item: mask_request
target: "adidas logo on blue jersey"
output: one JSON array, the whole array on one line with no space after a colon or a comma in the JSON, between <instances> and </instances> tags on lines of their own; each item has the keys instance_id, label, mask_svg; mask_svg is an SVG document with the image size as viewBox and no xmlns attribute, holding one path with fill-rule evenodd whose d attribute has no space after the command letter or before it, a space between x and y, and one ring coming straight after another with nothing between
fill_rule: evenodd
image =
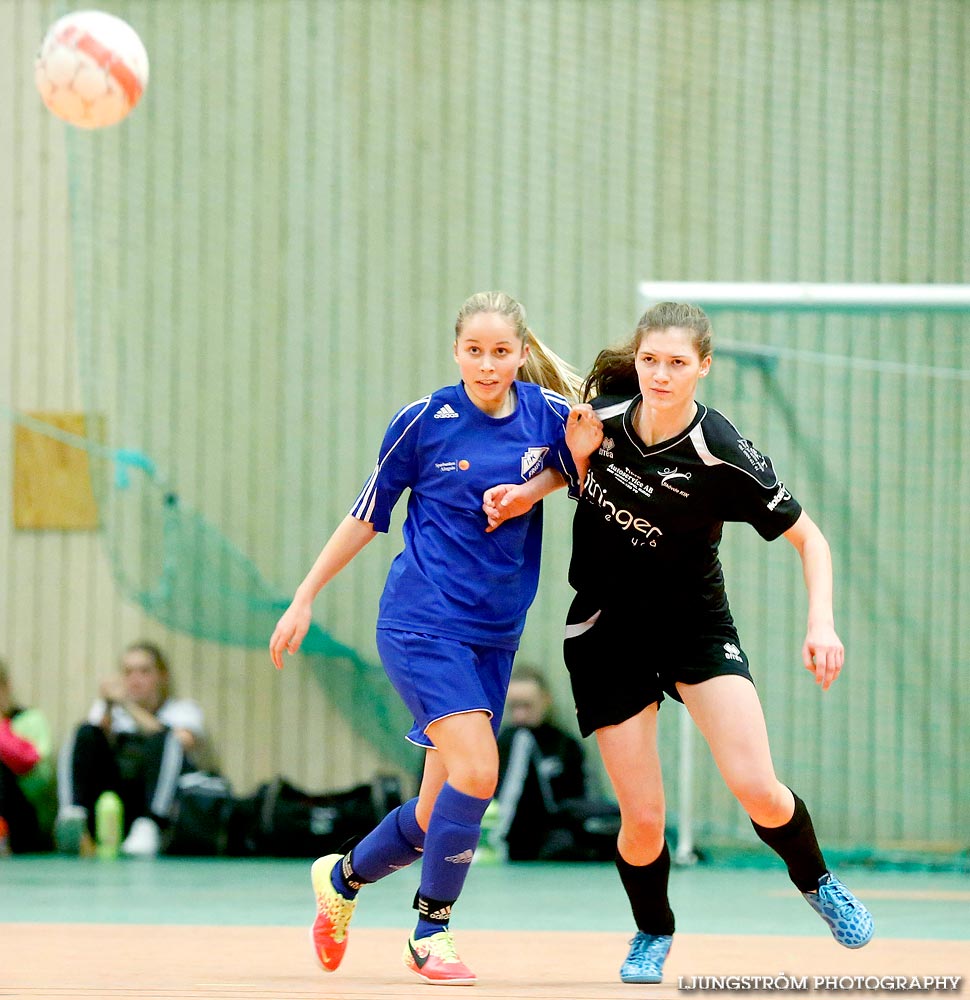
<instances>
[{"instance_id":1,"label":"adidas logo on blue jersey","mask_svg":"<svg viewBox=\"0 0 970 1000\"><path fill-rule=\"evenodd\" d=\"M440 408L437 411L434 415L434 419L444 419L457 418L459 417L459 413L453 409L450 405L446 403Z\"/></svg>"}]
</instances>

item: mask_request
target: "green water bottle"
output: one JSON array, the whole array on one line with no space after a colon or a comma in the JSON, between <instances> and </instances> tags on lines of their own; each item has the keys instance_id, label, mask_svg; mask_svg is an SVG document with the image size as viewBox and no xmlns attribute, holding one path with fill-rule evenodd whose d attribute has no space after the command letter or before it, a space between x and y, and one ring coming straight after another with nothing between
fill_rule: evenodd
<instances>
[{"instance_id":1,"label":"green water bottle","mask_svg":"<svg viewBox=\"0 0 970 1000\"><path fill-rule=\"evenodd\" d=\"M101 794L95 804L95 829L98 858L112 860L118 857L122 837L124 812L122 803L118 795L110 790Z\"/></svg>"},{"instance_id":2,"label":"green water bottle","mask_svg":"<svg viewBox=\"0 0 970 1000\"><path fill-rule=\"evenodd\" d=\"M505 860L504 843L501 842L498 832L500 817L500 809L497 801L493 799L486 809L482 821L480 842L474 856L476 862L482 864L494 864Z\"/></svg>"}]
</instances>

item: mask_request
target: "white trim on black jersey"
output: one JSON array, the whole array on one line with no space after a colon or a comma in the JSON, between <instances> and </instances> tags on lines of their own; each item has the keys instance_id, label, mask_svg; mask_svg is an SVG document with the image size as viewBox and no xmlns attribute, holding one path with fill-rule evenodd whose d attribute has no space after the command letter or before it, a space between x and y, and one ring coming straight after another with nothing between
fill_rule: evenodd
<instances>
[{"instance_id":1,"label":"white trim on black jersey","mask_svg":"<svg viewBox=\"0 0 970 1000\"><path fill-rule=\"evenodd\" d=\"M752 458L748 451L752 452L762 459L762 472L770 469L774 478L769 482L766 476L759 477L752 468L748 468L729 458L714 454L711 449L703 429L703 417L688 434L699 457L706 466L713 466L723 464L743 473L753 479L764 489L771 490L782 484L770 460L759 451L745 438L731 421L720 412L706 409L704 416L713 411L728 426L736 437L735 442L717 442L732 450L742 448L741 441L750 446L745 453L751 463Z\"/></svg>"},{"instance_id":2,"label":"white trim on black jersey","mask_svg":"<svg viewBox=\"0 0 970 1000\"><path fill-rule=\"evenodd\" d=\"M642 457L660 454L678 445L692 434L692 430L689 429L678 436L655 446L646 446L634 431L632 413L627 421L625 413L621 425L630 442ZM688 427L698 427L709 411L703 404L697 403L698 410ZM627 409L637 400L642 400L642 395L627 401L625 405ZM614 407L609 407L605 410L614 410ZM623 410L615 410L618 415Z\"/></svg>"},{"instance_id":3,"label":"white trim on black jersey","mask_svg":"<svg viewBox=\"0 0 970 1000\"><path fill-rule=\"evenodd\" d=\"M633 402L636 396L623 402L614 404L595 410L596 414L601 420L605 420L623 413Z\"/></svg>"},{"instance_id":4,"label":"white trim on black jersey","mask_svg":"<svg viewBox=\"0 0 970 1000\"><path fill-rule=\"evenodd\" d=\"M721 460L712 454L709 449L700 424L699 424L691 430L689 435L696 452L703 463L708 466L712 466L723 464Z\"/></svg>"},{"instance_id":5,"label":"white trim on black jersey","mask_svg":"<svg viewBox=\"0 0 970 1000\"><path fill-rule=\"evenodd\" d=\"M643 399L638 395L624 401L611 404L595 411L602 421L620 416L620 425L629 441L641 457L654 456L676 447L688 438L701 461L707 466L725 465L742 473L753 479L764 489L771 490L782 484L771 462L746 439L732 422L719 411L713 410L701 403L697 402L698 411L687 430L679 436L654 446L646 447L633 426L632 406ZM767 477L758 475L759 470L740 464L738 451L742 452L753 466L755 456L763 461L761 472L771 471L773 478L769 482ZM735 440L718 440L718 419L730 428ZM713 442L705 432L703 424L710 414L714 435Z\"/></svg>"}]
</instances>

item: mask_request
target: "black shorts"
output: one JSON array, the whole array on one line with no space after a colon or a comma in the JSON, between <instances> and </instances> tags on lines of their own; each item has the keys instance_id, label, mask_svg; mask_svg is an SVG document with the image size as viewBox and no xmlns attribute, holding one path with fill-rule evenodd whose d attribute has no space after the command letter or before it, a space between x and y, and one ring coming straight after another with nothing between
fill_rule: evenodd
<instances>
[{"instance_id":1,"label":"black shorts","mask_svg":"<svg viewBox=\"0 0 970 1000\"><path fill-rule=\"evenodd\" d=\"M734 624L719 622L700 627L697 620L657 613L648 608L601 608L582 595L577 595L568 612L563 649L565 662L570 678L580 731L584 737L605 726L616 725L640 713L647 705L663 702L665 693L682 702L675 683L695 684L720 675L740 675L753 681Z\"/></svg>"}]
</instances>

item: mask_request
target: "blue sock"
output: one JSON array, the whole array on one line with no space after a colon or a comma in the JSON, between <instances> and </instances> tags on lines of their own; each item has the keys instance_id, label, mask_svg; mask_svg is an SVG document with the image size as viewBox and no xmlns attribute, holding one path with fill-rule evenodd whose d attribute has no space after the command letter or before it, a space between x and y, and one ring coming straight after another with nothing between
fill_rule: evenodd
<instances>
[{"instance_id":1,"label":"blue sock","mask_svg":"<svg viewBox=\"0 0 970 1000\"><path fill-rule=\"evenodd\" d=\"M381 822L354 847L341 864L335 866L331 874L331 880L335 889L347 899L354 899L362 885L380 880L394 871L411 864L421 856L425 834L417 822L415 812L418 799L413 798L387 814Z\"/></svg>"},{"instance_id":2,"label":"blue sock","mask_svg":"<svg viewBox=\"0 0 970 1000\"><path fill-rule=\"evenodd\" d=\"M433 809L426 838L418 900L419 918L414 934L416 940L439 932L447 925L452 905L460 894L479 840L482 816L491 799L481 799L462 793L445 782Z\"/></svg>"}]
</instances>

